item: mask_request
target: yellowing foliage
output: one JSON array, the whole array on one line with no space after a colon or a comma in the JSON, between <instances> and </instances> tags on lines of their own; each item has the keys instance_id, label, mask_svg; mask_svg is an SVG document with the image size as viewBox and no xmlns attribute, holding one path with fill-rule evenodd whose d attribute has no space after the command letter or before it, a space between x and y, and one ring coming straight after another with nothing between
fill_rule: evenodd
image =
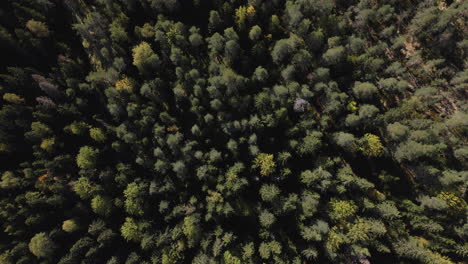
<instances>
[{"instance_id":1,"label":"yellowing foliage","mask_svg":"<svg viewBox=\"0 0 468 264\"><path fill-rule=\"evenodd\" d=\"M339 249L340 245L344 243L345 242L344 239L343 234L339 233L338 230L337 226L334 226L328 234L327 241L326 239L325 247L329 250L334 251L338 249Z\"/></svg>"},{"instance_id":2,"label":"yellowing foliage","mask_svg":"<svg viewBox=\"0 0 468 264\"><path fill-rule=\"evenodd\" d=\"M10 147L6 144L2 143L0 143L0 153L10 152L11 151Z\"/></svg>"},{"instance_id":3,"label":"yellowing foliage","mask_svg":"<svg viewBox=\"0 0 468 264\"><path fill-rule=\"evenodd\" d=\"M208 191L208 196L206 197L206 201L210 203L220 203L224 202L224 200L221 194L217 192L209 190Z\"/></svg>"},{"instance_id":4,"label":"yellowing foliage","mask_svg":"<svg viewBox=\"0 0 468 264\"><path fill-rule=\"evenodd\" d=\"M451 192L442 192L438 194L437 197L446 201L449 206L451 210L451 212L456 213L463 211L467 206L467 204L465 200L459 197L455 194Z\"/></svg>"},{"instance_id":5,"label":"yellowing foliage","mask_svg":"<svg viewBox=\"0 0 468 264\"><path fill-rule=\"evenodd\" d=\"M90 46L90 44L85 38L82 42L82 46L85 48L89 48Z\"/></svg>"},{"instance_id":6,"label":"yellowing foliage","mask_svg":"<svg viewBox=\"0 0 468 264\"><path fill-rule=\"evenodd\" d=\"M365 133L360 149L366 156L373 157L377 157L381 155L383 150L383 146L381 142L379 137L373 134L367 133L366 135Z\"/></svg>"},{"instance_id":7,"label":"yellowing foliage","mask_svg":"<svg viewBox=\"0 0 468 264\"><path fill-rule=\"evenodd\" d=\"M41 38L46 37L49 35L49 31L46 24L42 22L31 19L26 24L26 28L36 36Z\"/></svg>"},{"instance_id":8,"label":"yellowing foliage","mask_svg":"<svg viewBox=\"0 0 468 264\"><path fill-rule=\"evenodd\" d=\"M43 139L40 145L41 149L46 150L44 151L50 152L52 151L55 144L55 138L50 138L46 139Z\"/></svg>"},{"instance_id":9,"label":"yellowing foliage","mask_svg":"<svg viewBox=\"0 0 468 264\"><path fill-rule=\"evenodd\" d=\"M116 90L121 91L132 92L134 88L133 86L134 86L133 82L130 78L126 77L125 77L122 79L117 81L115 85Z\"/></svg>"},{"instance_id":10,"label":"yellowing foliage","mask_svg":"<svg viewBox=\"0 0 468 264\"><path fill-rule=\"evenodd\" d=\"M345 219L352 216L356 214L358 208L353 201L332 199L329 204L329 206L331 210L329 214L332 219L339 220Z\"/></svg>"},{"instance_id":11,"label":"yellowing foliage","mask_svg":"<svg viewBox=\"0 0 468 264\"><path fill-rule=\"evenodd\" d=\"M357 102L353 100L354 101L349 102L347 106L347 110L352 112L356 112L358 109Z\"/></svg>"},{"instance_id":12,"label":"yellowing foliage","mask_svg":"<svg viewBox=\"0 0 468 264\"><path fill-rule=\"evenodd\" d=\"M65 220L62 225L62 230L68 233L74 232L75 231L79 229L79 227L77 223L74 219L67 219L69 220Z\"/></svg>"},{"instance_id":13,"label":"yellowing foliage","mask_svg":"<svg viewBox=\"0 0 468 264\"><path fill-rule=\"evenodd\" d=\"M135 65L138 69L142 70L144 66L145 65L151 62L151 58L155 55L149 43L145 42L141 42L140 44L136 46L132 49L133 61L133 65Z\"/></svg>"},{"instance_id":14,"label":"yellowing foliage","mask_svg":"<svg viewBox=\"0 0 468 264\"><path fill-rule=\"evenodd\" d=\"M418 237L420 236L416 237L416 241L418 245L422 247L426 247L430 246L430 242L426 239L422 237Z\"/></svg>"},{"instance_id":15,"label":"yellowing foliage","mask_svg":"<svg viewBox=\"0 0 468 264\"><path fill-rule=\"evenodd\" d=\"M47 173L45 174L44 174L39 177L38 178L39 183L40 182L44 182L49 176Z\"/></svg>"},{"instance_id":16,"label":"yellowing foliage","mask_svg":"<svg viewBox=\"0 0 468 264\"><path fill-rule=\"evenodd\" d=\"M256 158L254 162L253 168L260 168L260 174L263 176L269 176L275 169L276 165L273 159L275 159L274 158L273 154L260 153Z\"/></svg>"},{"instance_id":17,"label":"yellowing foliage","mask_svg":"<svg viewBox=\"0 0 468 264\"><path fill-rule=\"evenodd\" d=\"M247 8L247 16L250 17L254 16L256 11L254 7L251 5L250 4Z\"/></svg>"},{"instance_id":18,"label":"yellowing foliage","mask_svg":"<svg viewBox=\"0 0 468 264\"><path fill-rule=\"evenodd\" d=\"M24 99L17 95L13 93L6 93L3 95L3 99L8 102L15 104L22 104L26 101Z\"/></svg>"},{"instance_id":19,"label":"yellowing foliage","mask_svg":"<svg viewBox=\"0 0 468 264\"><path fill-rule=\"evenodd\" d=\"M255 7L251 5L247 6L240 6L238 9L237 8L235 13L236 23L239 25L243 25L246 19L248 19L254 16L256 12Z\"/></svg>"}]
</instances>

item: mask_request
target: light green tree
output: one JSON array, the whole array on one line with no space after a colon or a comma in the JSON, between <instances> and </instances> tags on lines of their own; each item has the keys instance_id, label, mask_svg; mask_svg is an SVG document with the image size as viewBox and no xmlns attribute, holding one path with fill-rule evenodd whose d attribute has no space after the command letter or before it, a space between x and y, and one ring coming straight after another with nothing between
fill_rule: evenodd
<instances>
[{"instance_id":1,"label":"light green tree","mask_svg":"<svg viewBox=\"0 0 468 264\"><path fill-rule=\"evenodd\" d=\"M65 131L71 133L75 135L81 135L85 134L89 126L85 122L79 121L74 121L69 125L64 128Z\"/></svg>"},{"instance_id":2,"label":"light green tree","mask_svg":"<svg viewBox=\"0 0 468 264\"><path fill-rule=\"evenodd\" d=\"M31 123L31 129L32 131L36 136L41 138L52 133L52 130L45 124L41 122L37 121Z\"/></svg>"},{"instance_id":3,"label":"light green tree","mask_svg":"<svg viewBox=\"0 0 468 264\"><path fill-rule=\"evenodd\" d=\"M41 258L47 258L51 256L54 252L56 248L56 246L54 242L43 232L39 233L38 233L30 240L29 247L30 252L34 255Z\"/></svg>"},{"instance_id":4,"label":"light green tree","mask_svg":"<svg viewBox=\"0 0 468 264\"><path fill-rule=\"evenodd\" d=\"M257 41L260 37L262 33L262 29L257 25L256 25L252 27L249 32L249 38L253 41Z\"/></svg>"},{"instance_id":5,"label":"light green tree","mask_svg":"<svg viewBox=\"0 0 468 264\"><path fill-rule=\"evenodd\" d=\"M353 87L353 91L356 96L361 99L367 100L368 99L372 99L377 93L378 95L378 90L376 86L374 84L367 82L362 82L356 81Z\"/></svg>"},{"instance_id":6,"label":"light green tree","mask_svg":"<svg viewBox=\"0 0 468 264\"><path fill-rule=\"evenodd\" d=\"M139 231L139 226L138 224L133 218L127 217L124 223L121 227L121 233L123 238L128 241L139 242L137 241L141 240L142 234L140 230Z\"/></svg>"},{"instance_id":7,"label":"light green tree","mask_svg":"<svg viewBox=\"0 0 468 264\"><path fill-rule=\"evenodd\" d=\"M7 171L2 174L2 175L0 183L0 188L5 189L11 189L15 188L19 186L20 182L19 178L15 177L14 173L11 171Z\"/></svg>"},{"instance_id":8,"label":"light green tree","mask_svg":"<svg viewBox=\"0 0 468 264\"><path fill-rule=\"evenodd\" d=\"M89 146L84 146L82 147L81 147L79 152L76 158L76 161L79 168L84 169L91 169L95 167L96 165L97 160L99 152L98 150L93 148Z\"/></svg>"},{"instance_id":9,"label":"light green tree","mask_svg":"<svg viewBox=\"0 0 468 264\"><path fill-rule=\"evenodd\" d=\"M62 225L62 230L69 233L73 232L79 229L79 225L78 225L76 220L74 219L67 219L69 220L65 220Z\"/></svg>"},{"instance_id":10,"label":"light green tree","mask_svg":"<svg viewBox=\"0 0 468 264\"><path fill-rule=\"evenodd\" d=\"M232 255L230 251L225 251L223 255L224 264L240 264L242 263L240 259L237 257Z\"/></svg>"},{"instance_id":11,"label":"light green tree","mask_svg":"<svg viewBox=\"0 0 468 264\"><path fill-rule=\"evenodd\" d=\"M259 218L260 225L266 228L268 228L274 223L276 219L274 215L268 211L266 210L265 210L260 213Z\"/></svg>"},{"instance_id":12,"label":"light green tree","mask_svg":"<svg viewBox=\"0 0 468 264\"><path fill-rule=\"evenodd\" d=\"M187 237L189 246L190 248L195 247L201 237L201 230L199 225L200 219L200 215L198 214L193 214L185 217L183 223L182 229L185 236Z\"/></svg>"},{"instance_id":13,"label":"light green tree","mask_svg":"<svg viewBox=\"0 0 468 264\"><path fill-rule=\"evenodd\" d=\"M91 128L89 131L90 137L96 141L99 142L104 142L106 140L106 136L103 130L99 128Z\"/></svg>"},{"instance_id":14,"label":"light green tree","mask_svg":"<svg viewBox=\"0 0 468 264\"><path fill-rule=\"evenodd\" d=\"M154 27L149 23L145 23L141 29L141 33L142 37L146 38L150 38L154 37L155 32L154 31Z\"/></svg>"},{"instance_id":15,"label":"light green tree","mask_svg":"<svg viewBox=\"0 0 468 264\"><path fill-rule=\"evenodd\" d=\"M73 183L73 191L82 199L89 199L98 189L88 178L84 177L79 177L78 180Z\"/></svg>"},{"instance_id":16,"label":"light green tree","mask_svg":"<svg viewBox=\"0 0 468 264\"><path fill-rule=\"evenodd\" d=\"M139 72L144 72L146 67L150 67L155 66L159 59L158 55L154 53L154 52L149 43L145 42L141 42L140 44L134 47L132 51L133 57L133 65L134 65L141 71Z\"/></svg>"},{"instance_id":17,"label":"light green tree","mask_svg":"<svg viewBox=\"0 0 468 264\"><path fill-rule=\"evenodd\" d=\"M135 215L142 215L143 213L143 201L141 197L141 195L145 192L147 192L147 188L146 185L142 183L133 182L129 184L128 183L127 187L124 192L124 195L126 199L124 203L125 209L127 213Z\"/></svg>"},{"instance_id":18,"label":"light green tree","mask_svg":"<svg viewBox=\"0 0 468 264\"><path fill-rule=\"evenodd\" d=\"M49 138L43 139L40 145L41 149L45 150L45 151L49 152L53 151L55 144L55 138L53 137L51 138Z\"/></svg>"},{"instance_id":19,"label":"light green tree","mask_svg":"<svg viewBox=\"0 0 468 264\"><path fill-rule=\"evenodd\" d=\"M280 192L280 190L276 185L272 184L264 184L260 189L260 195L263 201L270 202L274 200L279 196Z\"/></svg>"},{"instance_id":20,"label":"light green tree","mask_svg":"<svg viewBox=\"0 0 468 264\"><path fill-rule=\"evenodd\" d=\"M91 200L91 207L94 212L100 215L104 216L108 216L111 214L112 210L112 205L113 207L112 200L109 198L104 196L98 195Z\"/></svg>"}]
</instances>

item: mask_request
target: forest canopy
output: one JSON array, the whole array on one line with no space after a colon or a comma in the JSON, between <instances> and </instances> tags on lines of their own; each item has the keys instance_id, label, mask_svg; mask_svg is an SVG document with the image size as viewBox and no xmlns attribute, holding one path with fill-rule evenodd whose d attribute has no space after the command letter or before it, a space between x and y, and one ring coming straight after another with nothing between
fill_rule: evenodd
<instances>
[{"instance_id":1,"label":"forest canopy","mask_svg":"<svg viewBox=\"0 0 468 264\"><path fill-rule=\"evenodd\" d=\"M246 263L299 264L465 264L468 257L468 142L468 1L452 0L65 0L9 0L0 2L0 264L242 264Z\"/></svg>"}]
</instances>

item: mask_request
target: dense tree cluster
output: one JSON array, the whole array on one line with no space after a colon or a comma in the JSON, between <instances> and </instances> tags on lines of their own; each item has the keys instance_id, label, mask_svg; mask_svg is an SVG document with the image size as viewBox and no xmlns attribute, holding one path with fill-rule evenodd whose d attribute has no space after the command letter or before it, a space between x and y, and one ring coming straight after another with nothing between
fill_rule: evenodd
<instances>
[{"instance_id":1,"label":"dense tree cluster","mask_svg":"<svg viewBox=\"0 0 468 264\"><path fill-rule=\"evenodd\" d=\"M0 263L12 263L195 264L285 263L402 264L462 264L468 257L467 189L468 181L468 88L468 32L467 27L468 1L452 0L230 0L226 1L210 0L10 0L0 2L0 40L2 59L0 70Z\"/></svg>"}]
</instances>

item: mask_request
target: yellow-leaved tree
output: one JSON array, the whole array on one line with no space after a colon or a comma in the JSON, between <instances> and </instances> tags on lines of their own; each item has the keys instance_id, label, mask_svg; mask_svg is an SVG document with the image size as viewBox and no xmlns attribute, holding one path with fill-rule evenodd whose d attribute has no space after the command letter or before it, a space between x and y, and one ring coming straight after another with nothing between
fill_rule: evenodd
<instances>
[{"instance_id":1,"label":"yellow-leaved tree","mask_svg":"<svg viewBox=\"0 0 468 264\"><path fill-rule=\"evenodd\" d=\"M254 161L253 168L260 168L260 174L263 176L268 176L274 172L276 165L274 161L274 155L272 154L260 153L256 158Z\"/></svg>"}]
</instances>

